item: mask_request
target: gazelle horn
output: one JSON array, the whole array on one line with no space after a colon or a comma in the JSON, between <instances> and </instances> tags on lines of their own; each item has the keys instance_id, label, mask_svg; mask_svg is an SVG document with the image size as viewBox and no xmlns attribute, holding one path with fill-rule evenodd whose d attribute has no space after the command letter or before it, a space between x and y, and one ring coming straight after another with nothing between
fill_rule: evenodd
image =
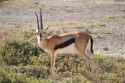
<instances>
[{"instance_id":1,"label":"gazelle horn","mask_svg":"<svg viewBox=\"0 0 125 83\"><path fill-rule=\"evenodd\" d=\"M40 29L39 25L39 21L37 13L35 12L36 17L37 19L37 23L38 29Z\"/></svg>"},{"instance_id":2,"label":"gazelle horn","mask_svg":"<svg viewBox=\"0 0 125 83\"><path fill-rule=\"evenodd\" d=\"M43 29L43 25L42 18L42 11L40 7L40 21L41 29Z\"/></svg>"}]
</instances>

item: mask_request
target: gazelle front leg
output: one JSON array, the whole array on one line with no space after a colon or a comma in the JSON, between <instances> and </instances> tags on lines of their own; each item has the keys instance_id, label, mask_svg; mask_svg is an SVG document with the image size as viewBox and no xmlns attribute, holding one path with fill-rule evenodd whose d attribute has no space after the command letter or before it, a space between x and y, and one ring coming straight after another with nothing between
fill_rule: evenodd
<instances>
[{"instance_id":1,"label":"gazelle front leg","mask_svg":"<svg viewBox=\"0 0 125 83\"><path fill-rule=\"evenodd\" d=\"M51 73L53 76L54 72L55 62L56 54L55 56L54 51L52 51L51 54Z\"/></svg>"}]
</instances>

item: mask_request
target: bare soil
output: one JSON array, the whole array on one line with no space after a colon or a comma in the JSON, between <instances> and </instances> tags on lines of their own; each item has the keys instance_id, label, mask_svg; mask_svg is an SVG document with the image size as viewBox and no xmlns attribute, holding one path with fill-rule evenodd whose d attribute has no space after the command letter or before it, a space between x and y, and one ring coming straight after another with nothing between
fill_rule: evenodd
<instances>
[{"instance_id":1,"label":"bare soil","mask_svg":"<svg viewBox=\"0 0 125 83\"><path fill-rule=\"evenodd\" d=\"M96 54L110 55L114 55L123 56L125 55L125 9L125 1L123 0L74 0L8 0L10 1L6 1L0 2L0 33L1 35L19 31L27 29L31 29L35 30L37 25L36 26L36 21L34 13L35 11L39 11L39 8L42 8L43 14L43 16L44 26L49 25L50 27L49 31L50 30L56 32L61 32L80 31L89 31L92 36L93 36L94 40L94 50Z\"/></svg>"}]
</instances>

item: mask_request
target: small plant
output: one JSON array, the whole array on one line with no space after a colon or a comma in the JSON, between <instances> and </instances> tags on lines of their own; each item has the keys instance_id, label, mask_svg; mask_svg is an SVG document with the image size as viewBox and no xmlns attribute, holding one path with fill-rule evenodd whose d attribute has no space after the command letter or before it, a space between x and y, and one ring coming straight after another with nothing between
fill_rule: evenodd
<instances>
[{"instance_id":1,"label":"small plant","mask_svg":"<svg viewBox=\"0 0 125 83\"><path fill-rule=\"evenodd\" d=\"M21 64L19 63L27 64L29 61L29 57L32 56L37 56L41 53L43 52L37 45L35 42L35 41L34 37L35 38L31 32L24 32L22 33L17 33L11 34L8 36L3 37L0 42L1 43L0 48L0 54L6 62L7 64L16 65Z\"/></svg>"},{"instance_id":2,"label":"small plant","mask_svg":"<svg viewBox=\"0 0 125 83\"><path fill-rule=\"evenodd\" d=\"M32 76L28 76L22 73L19 73L18 71L18 73L14 71L13 71L8 67L2 67L4 68L0 68L0 83L52 83L54 82L50 79L45 79L37 78Z\"/></svg>"}]
</instances>

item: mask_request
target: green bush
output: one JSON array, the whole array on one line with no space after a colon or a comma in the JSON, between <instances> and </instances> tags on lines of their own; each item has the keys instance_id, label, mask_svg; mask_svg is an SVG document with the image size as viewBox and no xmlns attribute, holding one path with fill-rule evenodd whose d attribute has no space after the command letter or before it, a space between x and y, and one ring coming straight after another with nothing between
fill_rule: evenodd
<instances>
[{"instance_id":1,"label":"green bush","mask_svg":"<svg viewBox=\"0 0 125 83\"><path fill-rule=\"evenodd\" d=\"M74 77L70 77L68 81L67 79L64 83L93 83L91 81L87 79L83 76L72 76Z\"/></svg>"},{"instance_id":2,"label":"green bush","mask_svg":"<svg viewBox=\"0 0 125 83\"><path fill-rule=\"evenodd\" d=\"M26 64L29 62L29 57L32 56L37 56L43 52L37 45L36 37L32 34L34 32L28 31L30 32L25 31L25 32L14 33L3 37L0 42L1 43L0 46L0 56L2 56L6 62L7 64L12 65L17 65L21 63Z\"/></svg>"},{"instance_id":3,"label":"green bush","mask_svg":"<svg viewBox=\"0 0 125 83\"><path fill-rule=\"evenodd\" d=\"M52 83L54 82L50 79L45 79L37 78L30 76L30 77L24 74L17 72L13 71L8 67L2 67L4 68L0 68L0 83Z\"/></svg>"}]
</instances>

